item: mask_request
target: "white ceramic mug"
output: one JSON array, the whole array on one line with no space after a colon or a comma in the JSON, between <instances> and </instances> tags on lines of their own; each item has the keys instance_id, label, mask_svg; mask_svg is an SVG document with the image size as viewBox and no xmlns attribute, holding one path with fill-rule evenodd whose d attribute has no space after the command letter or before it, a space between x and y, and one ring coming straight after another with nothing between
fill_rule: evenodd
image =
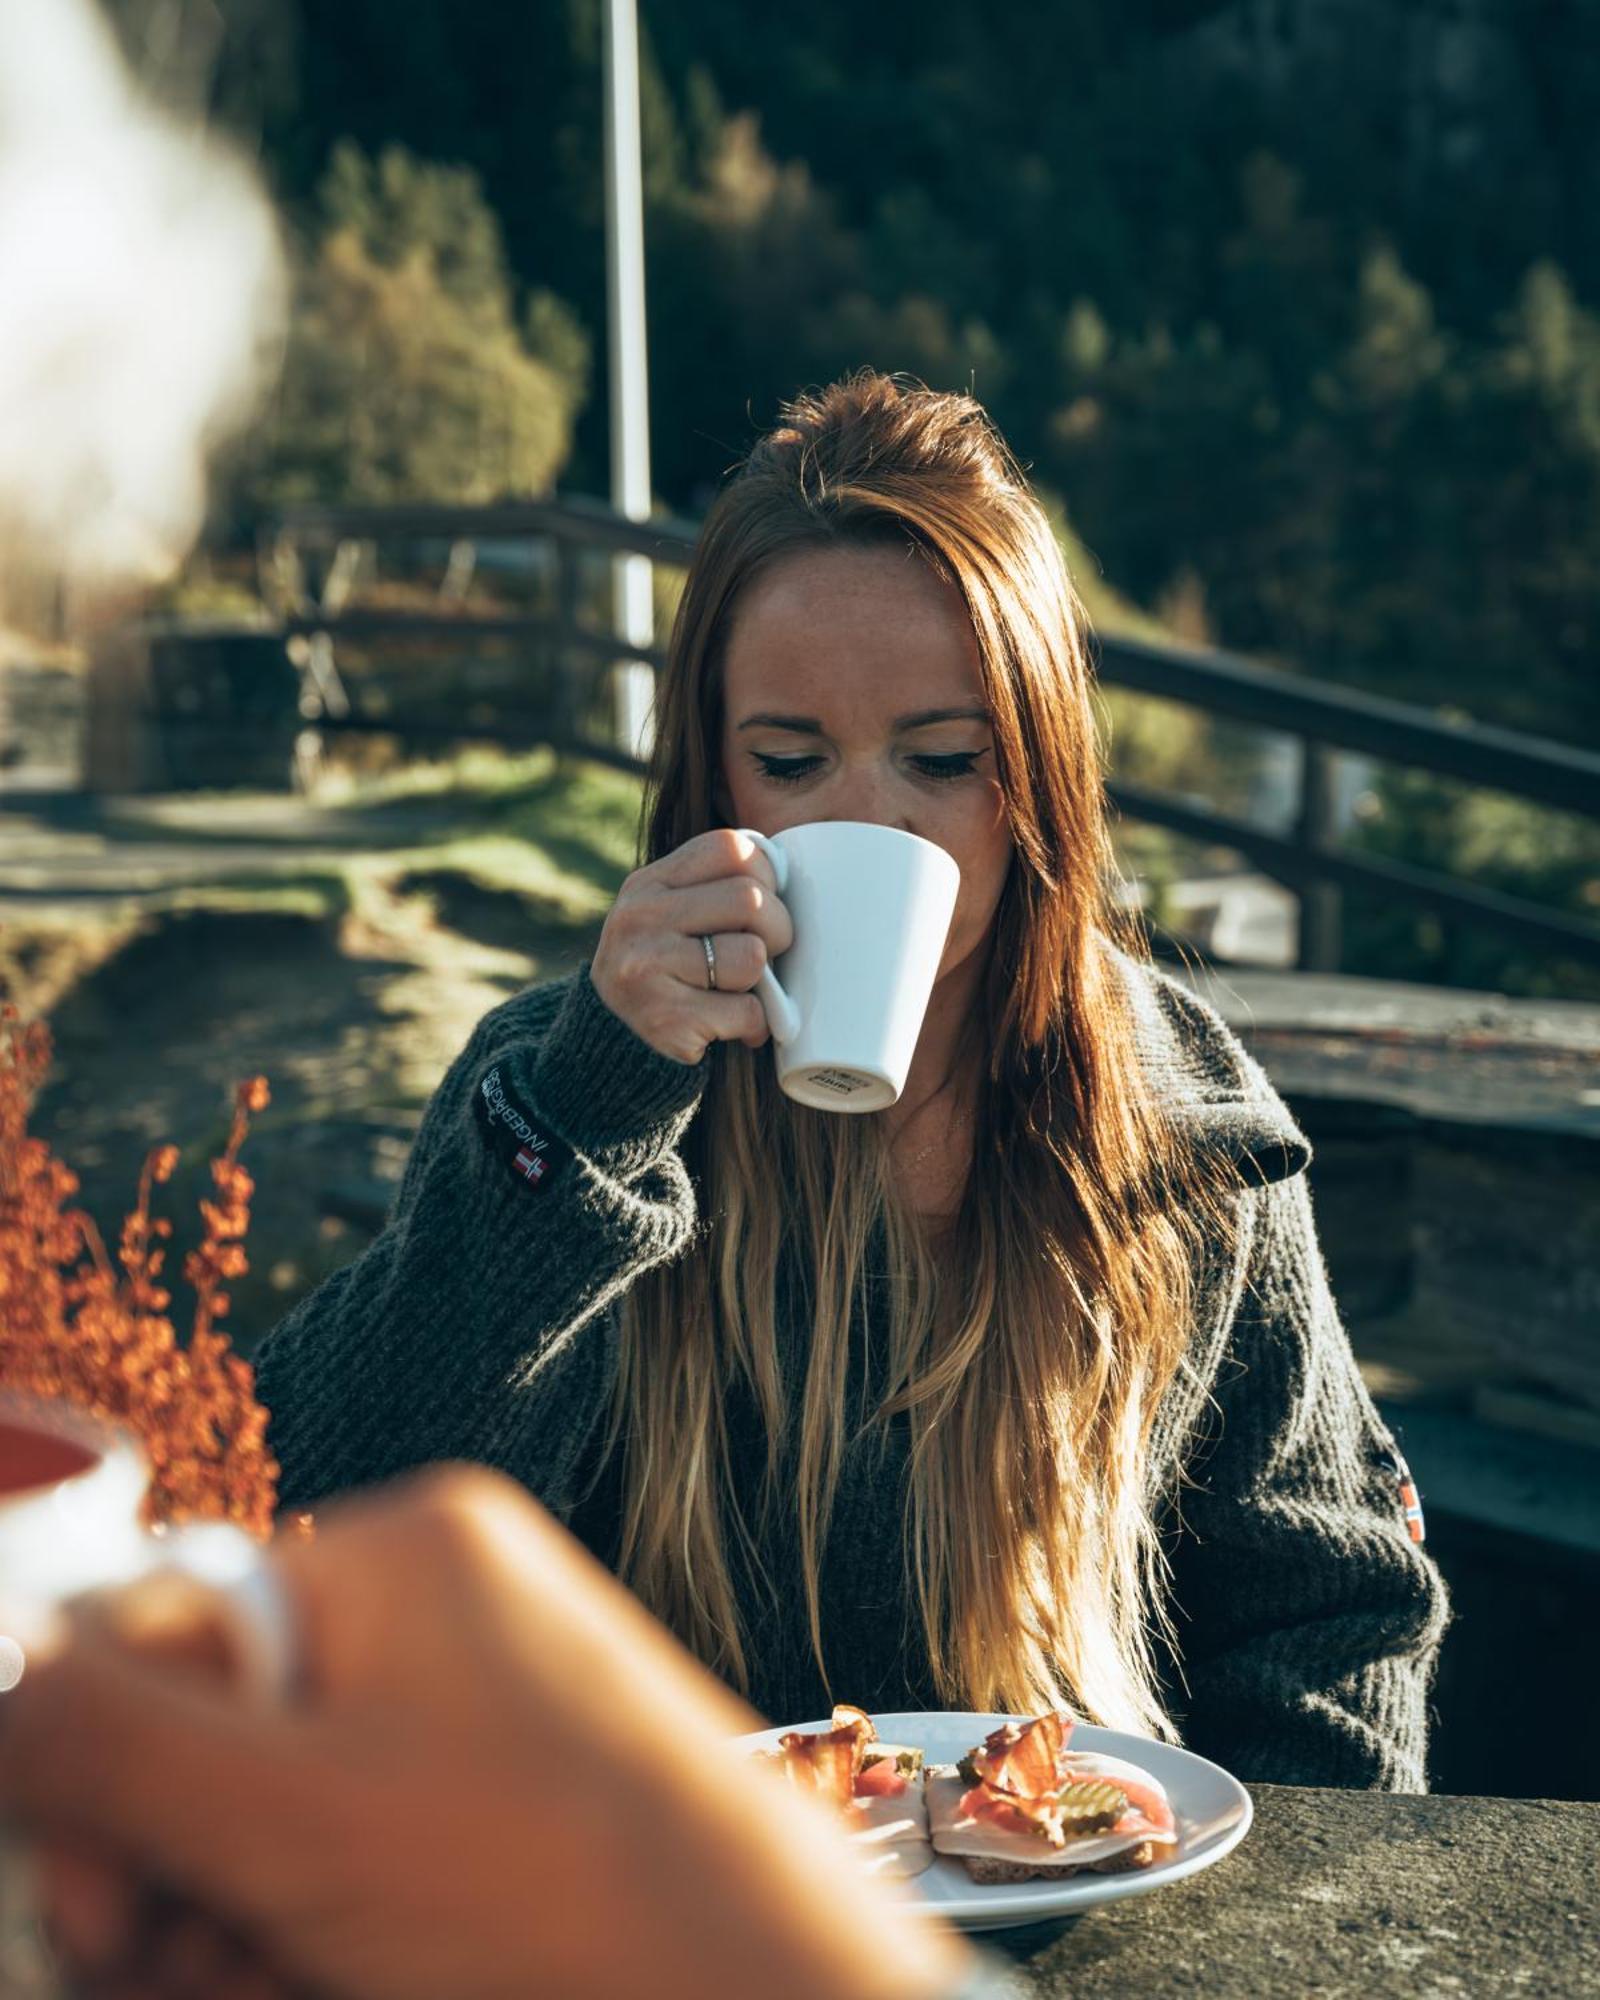
<instances>
[{"instance_id":1,"label":"white ceramic mug","mask_svg":"<svg viewBox=\"0 0 1600 2000\"><path fill-rule=\"evenodd\" d=\"M232 1526L209 1523L152 1533L140 1523L149 1467L132 1438L54 1403L0 1393L0 1721L8 1691L25 1670L27 1653L63 1605L94 1592L169 1573L204 1586L227 1624L239 1677L251 1693L270 1699L286 1692L295 1658L291 1622L280 1586L257 1544ZM25 1852L0 1823L0 1991L11 2000L57 2000L62 1993L50 1955L38 1935Z\"/></svg>"},{"instance_id":2,"label":"white ceramic mug","mask_svg":"<svg viewBox=\"0 0 1600 2000\"><path fill-rule=\"evenodd\" d=\"M258 1544L227 1523L206 1523L148 1531L140 1520L149 1474L142 1450L127 1433L89 1418L62 1404L0 1392L0 1635L12 1624L27 1632L76 1597L166 1572L185 1577L212 1591L229 1626L240 1677L256 1691L276 1695L286 1686L292 1665L291 1632L279 1588Z\"/></svg>"},{"instance_id":3,"label":"white ceramic mug","mask_svg":"<svg viewBox=\"0 0 1600 2000\"><path fill-rule=\"evenodd\" d=\"M772 838L744 829L770 861L794 928L794 944L762 976L757 988L772 1032L780 1087L794 1100L813 1107L850 1113L878 1111L896 1103L904 1087L953 916L960 884L960 868L944 848L902 830L873 823L822 820L789 828Z\"/></svg>"}]
</instances>

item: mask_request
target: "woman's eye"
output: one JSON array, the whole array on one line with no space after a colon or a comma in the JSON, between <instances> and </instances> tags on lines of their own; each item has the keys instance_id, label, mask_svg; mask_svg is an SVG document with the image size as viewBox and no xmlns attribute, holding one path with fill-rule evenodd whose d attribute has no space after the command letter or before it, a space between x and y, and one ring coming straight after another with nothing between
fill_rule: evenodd
<instances>
[{"instance_id":1,"label":"woman's eye","mask_svg":"<svg viewBox=\"0 0 1600 2000\"><path fill-rule=\"evenodd\" d=\"M820 766L822 759L814 755L788 756L772 756L755 753L762 775L778 782L794 782L804 777Z\"/></svg>"},{"instance_id":2,"label":"woman's eye","mask_svg":"<svg viewBox=\"0 0 1600 2000\"><path fill-rule=\"evenodd\" d=\"M921 775L936 780L953 780L969 775L974 771L978 758L985 753L981 752L955 753L936 755L917 755L910 760Z\"/></svg>"}]
</instances>

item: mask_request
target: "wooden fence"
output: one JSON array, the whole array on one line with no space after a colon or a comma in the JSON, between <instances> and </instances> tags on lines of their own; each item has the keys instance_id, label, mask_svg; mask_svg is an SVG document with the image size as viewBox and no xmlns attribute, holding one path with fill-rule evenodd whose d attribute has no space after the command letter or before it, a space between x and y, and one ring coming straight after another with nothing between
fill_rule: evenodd
<instances>
[{"instance_id":1,"label":"wooden fence","mask_svg":"<svg viewBox=\"0 0 1600 2000\"><path fill-rule=\"evenodd\" d=\"M299 507L272 520L260 541L262 575L301 668L301 712L308 729L323 733L392 731L403 723L407 735L547 742L633 769L638 760L617 744L606 695L611 671L628 660L660 667L661 649L624 647L611 626L605 574L614 558L640 554L671 570L686 567L698 530L685 520L628 521L595 504L567 501L492 506ZM1233 851L1293 893L1299 905L1299 961L1303 970L1338 968L1344 892L1365 891L1589 965L1600 965L1600 924L1402 861L1348 851L1339 841L1334 781L1336 761L1345 752L1495 790L1558 811L1600 820L1600 755L1462 720L1211 653L1105 635L1097 646L1101 681L1289 737L1299 746L1299 802L1290 832L1274 831L1117 774L1109 793L1122 816ZM340 647L357 641L366 648L400 640L511 647L513 681L527 699L491 701L482 715L399 713L388 696L376 709L340 670ZM351 602L363 552L388 547L443 551L444 577L432 607L363 609ZM475 612L467 601L480 550L523 551L522 576L538 580L537 602L513 612Z\"/></svg>"}]
</instances>

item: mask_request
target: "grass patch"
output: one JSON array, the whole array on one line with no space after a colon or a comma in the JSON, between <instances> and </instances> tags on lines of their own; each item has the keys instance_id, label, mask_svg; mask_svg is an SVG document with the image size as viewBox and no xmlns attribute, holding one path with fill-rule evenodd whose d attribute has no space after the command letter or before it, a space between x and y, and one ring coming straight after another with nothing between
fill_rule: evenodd
<instances>
[{"instance_id":1,"label":"grass patch","mask_svg":"<svg viewBox=\"0 0 1600 2000\"><path fill-rule=\"evenodd\" d=\"M593 938L602 912L586 901L578 908L572 899L528 892L521 884L523 871L510 887L464 868L435 868L410 872L391 885L397 897L422 897L430 907L435 923L473 942L535 958L563 950L580 954Z\"/></svg>"},{"instance_id":2,"label":"grass patch","mask_svg":"<svg viewBox=\"0 0 1600 2000\"><path fill-rule=\"evenodd\" d=\"M219 916L298 917L316 921L336 921L352 907L353 895L350 877L341 871L331 870L304 875L289 873L230 876L214 882L202 882L158 892L141 900L141 911L159 917L200 913Z\"/></svg>"},{"instance_id":3,"label":"grass patch","mask_svg":"<svg viewBox=\"0 0 1600 2000\"><path fill-rule=\"evenodd\" d=\"M474 751L444 763L415 766L381 777L331 785L319 797L350 817L352 837L358 841L362 815L383 813L386 845L393 852L393 823L400 809L415 810L415 849L427 852L429 869L452 868L492 886L523 890L586 913L598 896L608 905L635 860L642 791L642 781L627 773L542 750L521 757Z\"/></svg>"}]
</instances>

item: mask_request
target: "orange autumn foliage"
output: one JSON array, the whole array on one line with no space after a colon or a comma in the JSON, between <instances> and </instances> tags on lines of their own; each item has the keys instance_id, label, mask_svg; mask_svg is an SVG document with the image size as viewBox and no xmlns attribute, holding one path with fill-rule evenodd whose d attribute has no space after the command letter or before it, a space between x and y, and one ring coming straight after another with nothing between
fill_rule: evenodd
<instances>
[{"instance_id":1,"label":"orange autumn foliage","mask_svg":"<svg viewBox=\"0 0 1600 2000\"><path fill-rule=\"evenodd\" d=\"M135 1207L124 1223L115 1266L89 1216L70 1205L78 1179L28 1128L29 1110L48 1066L51 1044L45 1024L21 1024L13 1009L0 1010L0 1390L59 1400L135 1435L152 1468L146 1515L153 1524L225 1519L264 1539L271 1532L278 1468L265 1443L267 1412L255 1398L253 1372L216 1328L230 1306L225 1287L248 1269L244 1246L254 1182L237 1160L250 1116L269 1102L264 1078L239 1086L228 1143L211 1168L215 1197L200 1203L204 1237L182 1268L197 1297L190 1337L181 1344L169 1315L170 1293L161 1282L172 1224L150 1214L152 1188L169 1180L177 1161L176 1147L158 1147L144 1161Z\"/></svg>"}]
</instances>

